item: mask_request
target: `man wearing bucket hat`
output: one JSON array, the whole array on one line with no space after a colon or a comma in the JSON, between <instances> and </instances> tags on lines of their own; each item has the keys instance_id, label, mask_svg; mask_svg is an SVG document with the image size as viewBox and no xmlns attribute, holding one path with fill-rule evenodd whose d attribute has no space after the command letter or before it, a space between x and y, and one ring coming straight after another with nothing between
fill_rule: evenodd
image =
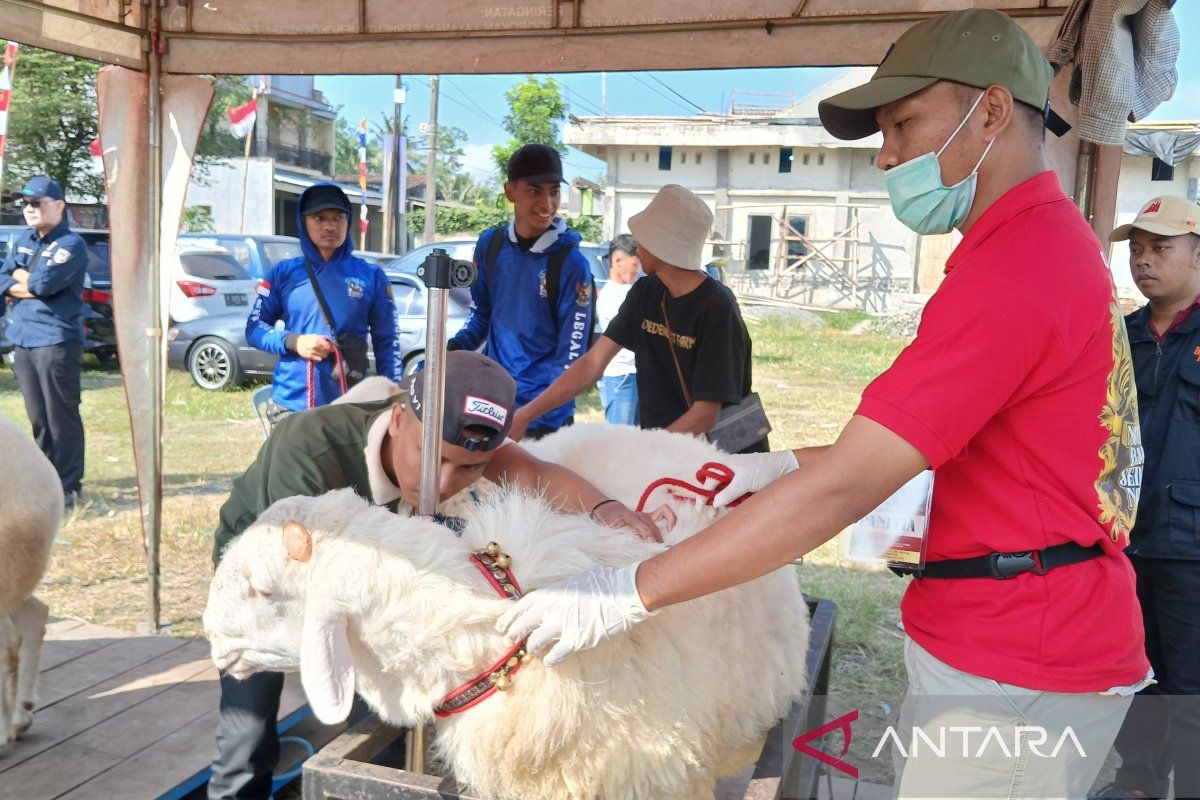
<instances>
[{"instance_id":1,"label":"man wearing bucket hat","mask_svg":"<svg viewBox=\"0 0 1200 800\"><path fill-rule=\"evenodd\" d=\"M624 347L635 354L641 426L702 435L710 433L723 407L739 403L752 392L751 341L732 291L703 272L700 263L714 216L702 199L680 185L664 185L644 211L631 217L628 224L637 244L638 256L648 277L633 285L619 311L596 344L547 389L518 411L513 436L518 439L528 422L589 388L601 377L606 366ZM742 452L765 452L769 446L765 436L748 444Z\"/></svg>"},{"instance_id":2,"label":"man wearing bucket hat","mask_svg":"<svg viewBox=\"0 0 1200 800\"><path fill-rule=\"evenodd\" d=\"M1042 126L1052 69L1030 39L1009 17L995 10L964 10L932 17L912 27L894 44L870 82L820 103L822 123L837 137L856 138L883 131L879 161L897 217L923 234L961 230L964 239L948 259L946 279L926 307L916 339L869 388L836 442L781 478L744 466L779 454L732 457L742 481L735 491L762 490L699 534L638 565L591 571L526 596L500 623L513 637L524 637L552 663L622 633L661 608L754 579L812 550L867 514L922 470L936 469L923 565L908 587L901 607L909 688L901 711L899 740L909 746L915 733L956 736L942 752L895 750L898 795L910 797L1085 797L1105 759L1134 693L1149 677L1132 568L1124 554L1141 478L1141 450L1128 342L1100 244L1045 162ZM1042 733L1039 753L983 745L985 737L1011 742Z\"/></svg>"},{"instance_id":3,"label":"man wearing bucket hat","mask_svg":"<svg viewBox=\"0 0 1200 800\"><path fill-rule=\"evenodd\" d=\"M277 500L298 495L313 496L348 487L375 504L407 517L418 506L421 470L424 374L419 371L403 381L401 394L379 402L332 404L283 418L246 472L234 481L231 495L221 509L212 555L216 563L229 542L246 530L264 510ZM569 513L587 514L611 528L629 528L646 540L658 537L653 519L614 502L569 469L536 458L507 439L515 406L516 384L503 368L487 357L469 350L446 355L442 461L438 469L440 498L450 498L483 477L537 494ZM271 774L280 754L275 724L283 682L282 673L259 673L244 681L222 674L221 716L217 733L218 752L207 793L212 800L267 800L271 791Z\"/></svg>"},{"instance_id":4,"label":"man wearing bucket hat","mask_svg":"<svg viewBox=\"0 0 1200 800\"><path fill-rule=\"evenodd\" d=\"M1200 206L1182 197L1160 196L1147 202L1132 223L1120 226L1109 236L1112 242L1129 240L1129 264L1133 279L1150 303L1125 318L1136 378L1145 464L1138 513L1127 551L1137 576L1137 590L1146 631L1146 651L1158 682L1138 694L1115 742L1122 763L1112 784L1099 794L1105 797L1166 797L1170 774L1174 770L1174 797L1200 797L1200 642L1200 549L1195 512L1200 503L1200 426L1196 417L1200 402L1200 314L1194 313L1200 301Z\"/></svg>"}]
</instances>

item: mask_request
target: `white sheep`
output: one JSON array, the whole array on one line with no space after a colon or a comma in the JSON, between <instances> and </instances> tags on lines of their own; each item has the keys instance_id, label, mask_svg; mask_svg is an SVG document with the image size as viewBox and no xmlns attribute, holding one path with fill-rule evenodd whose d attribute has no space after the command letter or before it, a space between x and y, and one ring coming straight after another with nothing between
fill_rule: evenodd
<instances>
[{"instance_id":1,"label":"white sheep","mask_svg":"<svg viewBox=\"0 0 1200 800\"><path fill-rule=\"evenodd\" d=\"M376 375L367 377L354 386L348 389L346 393L334 399L330 404L360 403L380 401L399 394L403 391L400 385L383 376Z\"/></svg>"},{"instance_id":2,"label":"white sheep","mask_svg":"<svg viewBox=\"0 0 1200 800\"><path fill-rule=\"evenodd\" d=\"M0 750L31 726L39 661L48 613L47 606L32 596L47 567L51 546L61 523L64 499L60 480L54 468L27 433L6 417L0 414L0 527L0 649Z\"/></svg>"},{"instance_id":3,"label":"white sheep","mask_svg":"<svg viewBox=\"0 0 1200 800\"><path fill-rule=\"evenodd\" d=\"M492 665L512 644L495 630L496 620L508 607L467 558L493 540L513 559L513 573L527 592L600 564L617 565L648 557L663 547L596 524L585 517L554 513L540 500L500 490L469 512L462 537L420 518L399 518L343 490L315 498L293 498L275 503L226 552L212 585L204 621L218 666L241 678L259 670L299 671L317 717L330 722L346 718L355 689L387 722L405 727L428 721L444 696ZM625 636L546 668L536 657L515 675L510 689L438 723L435 752L456 777L484 798L642 800L711 797L715 780L752 764L766 732L804 689L808 617L794 571L787 569L711 596L665 609ZM697 467L720 453L702 441L676 435L597 426L596 464L624 474L628 498L658 476L658 451L678 450L674 473L692 480ZM674 543L706 525L708 513L679 504L677 526L664 537ZM581 442L590 438L582 427L571 434ZM586 476L595 482L600 467L593 465Z\"/></svg>"}]
</instances>

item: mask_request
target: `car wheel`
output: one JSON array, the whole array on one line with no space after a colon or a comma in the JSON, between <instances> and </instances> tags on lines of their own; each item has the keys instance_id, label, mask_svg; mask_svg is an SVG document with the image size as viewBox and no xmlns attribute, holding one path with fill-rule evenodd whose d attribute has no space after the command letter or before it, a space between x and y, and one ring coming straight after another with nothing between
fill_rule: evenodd
<instances>
[{"instance_id":1,"label":"car wheel","mask_svg":"<svg viewBox=\"0 0 1200 800\"><path fill-rule=\"evenodd\" d=\"M215 337L203 337L194 344L187 356L187 368L197 386L205 390L217 391L234 388L242 383L244 378L234 347L226 340Z\"/></svg>"},{"instance_id":2,"label":"car wheel","mask_svg":"<svg viewBox=\"0 0 1200 800\"><path fill-rule=\"evenodd\" d=\"M423 351L418 351L409 355L405 360L403 366L403 376L407 377L412 375L422 366L424 357Z\"/></svg>"}]
</instances>

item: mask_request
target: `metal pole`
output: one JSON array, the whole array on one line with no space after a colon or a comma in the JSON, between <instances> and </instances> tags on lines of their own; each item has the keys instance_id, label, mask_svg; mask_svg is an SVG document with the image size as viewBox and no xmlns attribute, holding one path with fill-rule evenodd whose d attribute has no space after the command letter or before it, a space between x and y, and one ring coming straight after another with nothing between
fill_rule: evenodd
<instances>
[{"instance_id":1,"label":"metal pole","mask_svg":"<svg viewBox=\"0 0 1200 800\"><path fill-rule=\"evenodd\" d=\"M1075 178L1075 201L1090 226L1093 215L1092 202L1092 186L1094 178L1096 145L1091 142L1080 139Z\"/></svg>"},{"instance_id":2,"label":"metal pole","mask_svg":"<svg viewBox=\"0 0 1200 800\"><path fill-rule=\"evenodd\" d=\"M401 188L401 176L404 172L402 160L405 156L400 139L405 93L402 82L402 76L398 74L395 79L394 100L392 168L389 177L391 192L392 238L388 241L392 252L399 254L406 252L407 233L403 195Z\"/></svg>"},{"instance_id":3,"label":"metal pole","mask_svg":"<svg viewBox=\"0 0 1200 800\"><path fill-rule=\"evenodd\" d=\"M251 153L253 139L258 120L256 111L255 123L247 133L243 169L243 178L239 219L239 233L245 234L245 209L248 184L249 160ZM255 92L255 98L257 101L257 92Z\"/></svg>"},{"instance_id":4,"label":"metal pole","mask_svg":"<svg viewBox=\"0 0 1200 800\"><path fill-rule=\"evenodd\" d=\"M148 571L148 624L150 633L157 632L160 624L160 545L162 522L162 478L163 456L162 446L163 410L165 402L163 330L161 286L162 162L160 72L161 65L160 28L160 8L157 2L147 3L150 14L150 51L148 55L149 177L149 277L147 288L151 325L146 332L153 357L149 361L150 382L154 399L154 411L150 420L152 451L150 467L152 491L146 500L144 525Z\"/></svg>"},{"instance_id":5,"label":"metal pole","mask_svg":"<svg viewBox=\"0 0 1200 800\"><path fill-rule=\"evenodd\" d=\"M421 479L418 512L421 516L430 516L436 513L439 500L439 483L445 392L444 367L446 340L446 322L450 281L451 260L443 249L436 248L417 271L428 289L425 361L423 370L422 453ZM421 725L410 730L407 742L407 767L409 772L424 773L425 731Z\"/></svg>"},{"instance_id":6,"label":"metal pole","mask_svg":"<svg viewBox=\"0 0 1200 800\"><path fill-rule=\"evenodd\" d=\"M438 99L439 89L439 76L433 74L430 78L431 95L428 128L429 145L426 174L424 238L426 244L433 243L435 234L436 178L437 174L436 163ZM427 353L431 344L427 339Z\"/></svg>"}]
</instances>

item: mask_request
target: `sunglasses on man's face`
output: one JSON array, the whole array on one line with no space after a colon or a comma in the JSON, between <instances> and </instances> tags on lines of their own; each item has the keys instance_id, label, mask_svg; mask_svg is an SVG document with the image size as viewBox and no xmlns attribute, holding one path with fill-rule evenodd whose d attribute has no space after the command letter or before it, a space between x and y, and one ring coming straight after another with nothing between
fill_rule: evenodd
<instances>
[{"instance_id":1,"label":"sunglasses on man's face","mask_svg":"<svg viewBox=\"0 0 1200 800\"><path fill-rule=\"evenodd\" d=\"M50 202L51 198L24 198L18 199L17 203L19 207L30 206L28 207L39 208L44 203Z\"/></svg>"}]
</instances>

